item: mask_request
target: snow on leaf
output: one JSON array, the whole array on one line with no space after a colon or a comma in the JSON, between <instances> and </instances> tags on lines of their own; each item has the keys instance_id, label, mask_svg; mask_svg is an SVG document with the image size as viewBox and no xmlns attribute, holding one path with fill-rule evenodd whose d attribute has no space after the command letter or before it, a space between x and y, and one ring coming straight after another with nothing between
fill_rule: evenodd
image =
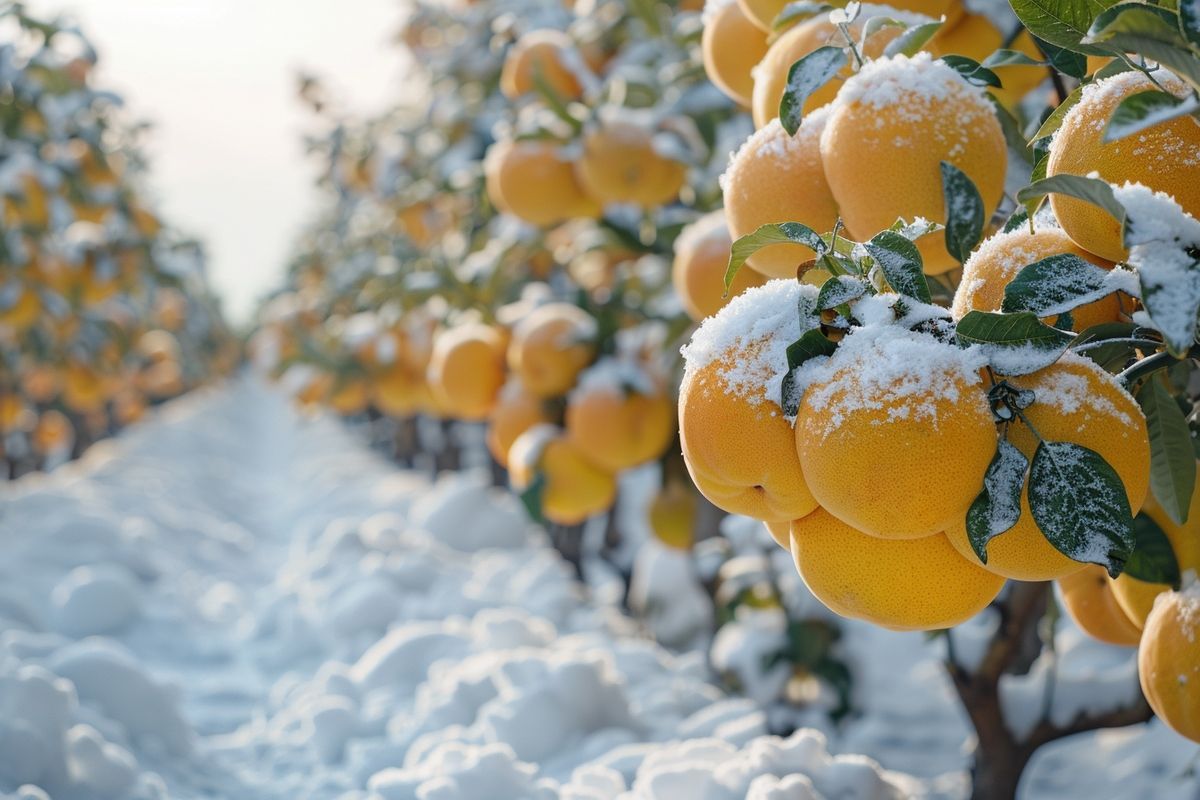
<instances>
[{"instance_id":1,"label":"snow on leaf","mask_svg":"<svg viewBox=\"0 0 1200 800\"><path fill-rule=\"evenodd\" d=\"M955 333L956 340L962 345L976 345L983 350L990 365L1001 375L1016 376L1032 373L1055 362L1073 340L1072 334L1058 330L1041 322L1033 312L1002 313L971 311L958 322Z\"/></svg>"},{"instance_id":2,"label":"snow on leaf","mask_svg":"<svg viewBox=\"0 0 1200 800\"><path fill-rule=\"evenodd\" d=\"M1006 439L1000 439L997 450L985 474L983 489L967 511L967 534L972 547L983 563L987 563L986 546L993 538L1011 529L1019 520L1021 512L1020 500L1028 463L1026 457Z\"/></svg>"},{"instance_id":3,"label":"snow on leaf","mask_svg":"<svg viewBox=\"0 0 1200 800\"><path fill-rule=\"evenodd\" d=\"M1045 537L1056 549L1073 560L1103 566L1113 578L1121 573L1135 545L1132 514L1124 485L1114 469L1096 452L1073 443L1042 441L1035 452L1030 469L1028 496L1034 521Z\"/></svg>"},{"instance_id":4,"label":"snow on leaf","mask_svg":"<svg viewBox=\"0 0 1200 800\"><path fill-rule=\"evenodd\" d=\"M1122 275L1112 276L1110 270L1105 270L1074 254L1063 252L1025 266L1005 288L1002 310L1006 312L1031 311L1042 317L1065 313L1080 306L1093 302L1118 291Z\"/></svg>"}]
</instances>

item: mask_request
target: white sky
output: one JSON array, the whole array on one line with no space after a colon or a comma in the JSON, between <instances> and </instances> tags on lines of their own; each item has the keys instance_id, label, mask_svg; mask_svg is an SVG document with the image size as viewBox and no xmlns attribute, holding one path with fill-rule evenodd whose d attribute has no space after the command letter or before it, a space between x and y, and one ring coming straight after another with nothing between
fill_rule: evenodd
<instances>
[{"instance_id":1,"label":"white sky","mask_svg":"<svg viewBox=\"0 0 1200 800\"><path fill-rule=\"evenodd\" d=\"M39 0L28 4L32 11L69 14L79 20L100 53L98 84L122 92L134 116L156 123L149 139L150 179L161 209L172 222L205 241L210 255L210 276L233 322L245 322L259 295L277 284L297 231L315 207L314 164L303 157L302 132L312 129L312 118L296 98L296 73L302 69L318 74L350 110L371 111L400 95L400 55L388 42L402 17L399 0Z\"/></svg>"}]
</instances>

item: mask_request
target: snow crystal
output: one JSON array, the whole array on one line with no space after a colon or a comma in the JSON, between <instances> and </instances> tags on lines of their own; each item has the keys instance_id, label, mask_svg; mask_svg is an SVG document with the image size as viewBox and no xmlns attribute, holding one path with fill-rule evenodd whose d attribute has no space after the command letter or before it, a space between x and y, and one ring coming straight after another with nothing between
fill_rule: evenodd
<instances>
[{"instance_id":1,"label":"snow crystal","mask_svg":"<svg viewBox=\"0 0 1200 800\"><path fill-rule=\"evenodd\" d=\"M1145 90L1166 91L1180 98L1186 97L1190 90L1186 83L1168 70L1160 69L1154 73L1154 79L1161 85L1161 89L1140 71L1130 70L1084 85L1079 102L1068 111L1054 136L1064 130L1087 126L1101 135L1109 123L1111 113L1096 113L1100 110L1114 109L1126 96ZM1138 148L1138 155L1151 156L1165 165L1167 161L1180 166L1200 163L1200 148L1193 146L1189 148L1186 142L1174 140L1175 144L1169 153L1153 153L1143 148ZM1135 135L1130 141L1137 139L1139 135Z\"/></svg>"},{"instance_id":2,"label":"snow crystal","mask_svg":"<svg viewBox=\"0 0 1200 800\"><path fill-rule=\"evenodd\" d=\"M1059 357L1057 364L1069 368L1040 373L1030 379L1015 378L1011 382L1021 388L1032 389L1035 393L1035 403L1051 406L1062 415L1083 415L1079 425L1086 426L1094 418L1113 420L1132 431L1144 424L1144 418L1135 402L1126 393L1124 388L1116 378L1091 359L1068 350ZM1106 393L1093 392L1091 387L1096 383L1109 387L1128 399L1128 404L1115 404ZM1136 409L1137 419L1126 409Z\"/></svg>"},{"instance_id":3,"label":"snow crystal","mask_svg":"<svg viewBox=\"0 0 1200 800\"><path fill-rule=\"evenodd\" d=\"M831 112L831 106L827 105L804 115L800 126L794 135L789 135L777 117L750 135L730 158L725 171L718 179L723 192L729 192L733 174L746 159L764 159L783 165L807 153L814 153L819 139Z\"/></svg>"},{"instance_id":4,"label":"snow crystal","mask_svg":"<svg viewBox=\"0 0 1200 800\"><path fill-rule=\"evenodd\" d=\"M685 360L685 375L703 369L711 363L720 362L719 372L728 393L755 405L767 402L778 404L784 378L788 371L786 351L804 332L816 326L819 320L811 312L801 319L801 302L813 309L818 291L816 287L800 284L793 280L772 280L762 286L752 288L736 297L716 314L704 321L681 351Z\"/></svg>"},{"instance_id":5,"label":"snow crystal","mask_svg":"<svg viewBox=\"0 0 1200 800\"><path fill-rule=\"evenodd\" d=\"M1182 345L1194 339L1200 305L1200 221L1186 213L1172 197L1136 183L1127 183L1113 190L1117 200L1125 207L1128 225L1125 241L1130 251L1126 261L1138 274L1147 308L1135 314L1135 321L1161 331L1169 340Z\"/></svg>"},{"instance_id":6,"label":"snow crystal","mask_svg":"<svg viewBox=\"0 0 1200 800\"><path fill-rule=\"evenodd\" d=\"M971 403L986 406L986 398L978 375L985 362L977 348L964 349L939 341L932 336L893 325L879 324L854 329L842 339L833 356L812 358L795 372L796 388L803 393L803 406L827 413L813 417L822 421L811 432L822 439L843 424L848 415L864 410L885 411L888 420L911 419L929 420L936 425L940 408L947 404ZM960 389L963 385L979 387L975 396L962 397Z\"/></svg>"},{"instance_id":7,"label":"snow crystal","mask_svg":"<svg viewBox=\"0 0 1200 800\"><path fill-rule=\"evenodd\" d=\"M924 112L918 106L935 101L963 104L959 119L965 120L977 114L993 114L992 108L983 89L970 84L952 68L925 51L910 57L901 55L869 61L839 89L835 102L835 106L845 106L856 102L876 109L891 108L904 119L920 119Z\"/></svg>"}]
</instances>

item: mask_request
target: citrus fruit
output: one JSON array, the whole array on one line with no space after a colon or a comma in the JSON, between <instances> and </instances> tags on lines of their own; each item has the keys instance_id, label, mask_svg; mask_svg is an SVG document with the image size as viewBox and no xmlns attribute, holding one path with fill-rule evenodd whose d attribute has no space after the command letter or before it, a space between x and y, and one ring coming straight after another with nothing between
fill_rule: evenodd
<instances>
[{"instance_id":1,"label":"citrus fruit","mask_svg":"<svg viewBox=\"0 0 1200 800\"><path fill-rule=\"evenodd\" d=\"M589 314L578 307L567 303L555 302L537 308L515 326L507 355L508 365L530 392L539 397L551 397L563 394L574 385L579 372L591 361L595 353L596 322Z\"/></svg>"},{"instance_id":2,"label":"citrus fruit","mask_svg":"<svg viewBox=\"0 0 1200 800\"><path fill-rule=\"evenodd\" d=\"M983 477L996 449L997 432L979 371L981 364L978 355L895 325L858 328L845 337L831 357L807 361L797 372L797 384L804 390L795 427L795 441L804 477L817 503L847 524L872 536L908 540L933 535L962 519L983 485Z\"/></svg>"},{"instance_id":3,"label":"citrus fruit","mask_svg":"<svg viewBox=\"0 0 1200 800\"><path fill-rule=\"evenodd\" d=\"M838 210L825 176L820 153L820 138L828 116L824 108L805 117L795 136L789 136L777 119L762 127L747 140L732 158L722 180L725 207L731 237L735 240L752 233L765 223L800 222L821 234L833 229L838 217ZM753 270L771 277L794 278L800 264L813 258L814 252L804 245L786 243L767 246L752 254L746 262Z\"/></svg>"},{"instance_id":4,"label":"citrus fruit","mask_svg":"<svg viewBox=\"0 0 1200 800\"><path fill-rule=\"evenodd\" d=\"M1119 606L1110 586L1108 575L1103 568L1091 564L1057 580L1066 611L1079 628L1093 638L1106 643L1123 646L1136 646L1142 633Z\"/></svg>"},{"instance_id":5,"label":"citrus fruit","mask_svg":"<svg viewBox=\"0 0 1200 800\"><path fill-rule=\"evenodd\" d=\"M1094 172L1111 184L1135 182L1170 195L1190 215L1200 218L1200 122L1186 115L1158 123L1132 135L1105 144L1103 139L1108 122L1116 108L1126 98L1140 92L1159 90L1140 72L1131 71L1112 76L1085 86L1078 103L1068 111L1050 144L1046 173L1048 177L1064 174L1086 176ZM1127 253L1122 241L1119 223L1104 210L1087 202L1061 194L1051 194L1051 205L1063 229L1080 247L1112 261L1124 260ZM1185 83L1164 69L1155 72L1156 80L1173 94L1183 98L1189 92Z\"/></svg>"},{"instance_id":6,"label":"citrus fruit","mask_svg":"<svg viewBox=\"0 0 1200 800\"><path fill-rule=\"evenodd\" d=\"M729 260L732 242L724 211L718 210L701 217L683 229L675 240L672 282L685 310L692 319L698 321L714 314L734 297L751 287L766 282L766 277L752 269L739 269L726 297L724 279Z\"/></svg>"},{"instance_id":7,"label":"citrus fruit","mask_svg":"<svg viewBox=\"0 0 1200 800\"><path fill-rule=\"evenodd\" d=\"M1158 597L1144 627L1138 654L1138 671L1143 694L1157 716L1172 729L1193 741L1200 742L1200 586L1194 579L1180 592L1165 592Z\"/></svg>"},{"instance_id":8,"label":"citrus fruit","mask_svg":"<svg viewBox=\"0 0 1200 800\"><path fill-rule=\"evenodd\" d=\"M923 52L912 57L898 56L872 61L843 85L822 134L820 147L827 180L849 233L858 240L865 240L902 218L910 222L919 216L943 224L946 220L941 162L949 162L973 181L983 201L986 215L991 213L1002 196L1007 160L1007 148L1001 127L983 90L970 84L952 68ZM922 237L916 242L928 274L939 274L958 266L944 246L944 231Z\"/></svg>"},{"instance_id":9,"label":"citrus fruit","mask_svg":"<svg viewBox=\"0 0 1200 800\"><path fill-rule=\"evenodd\" d=\"M910 540L884 540L857 530L822 508L791 523L791 551L801 577L814 596L833 611L845 617L864 620L895 630L931 630L953 627L980 612L995 598L1006 581L963 559L941 534Z\"/></svg>"}]
</instances>

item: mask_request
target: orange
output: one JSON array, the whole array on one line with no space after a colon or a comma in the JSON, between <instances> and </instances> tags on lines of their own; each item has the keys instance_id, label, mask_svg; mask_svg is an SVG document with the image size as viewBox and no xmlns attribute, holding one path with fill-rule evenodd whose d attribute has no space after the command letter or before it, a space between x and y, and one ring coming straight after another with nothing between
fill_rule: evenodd
<instances>
[{"instance_id":1,"label":"orange","mask_svg":"<svg viewBox=\"0 0 1200 800\"><path fill-rule=\"evenodd\" d=\"M1143 694L1157 716L1172 729L1193 741L1200 742L1200 589L1194 579L1182 592L1166 592L1159 596L1145 624L1138 654L1138 671Z\"/></svg>"},{"instance_id":2,"label":"orange","mask_svg":"<svg viewBox=\"0 0 1200 800\"><path fill-rule=\"evenodd\" d=\"M1136 646L1142 634L1118 604L1109 583L1109 579L1103 567L1089 565L1057 580L1066 612L1080 629L1093 638L1106 643L1123 646Z\"/></svg>"},{"instance_id":3,"label":"orange","mask_svg":"<svg viewBox=\"0 0 1200 800\"><path fill-rule=\"evenodd\" d=\"M572 40L566 33L551 29L541 29L524 34L515 42L506 55L500 77L500 91L511 100L536 90L535 75L539 75L560 99L576 100L583 94L583 85L579 76L588 69Z\"/></svg>"},{"instance_id":4,"label":"orange","mask_svg":"<svg viewBox=\"0 0 1200 800\"><path fill-rule=\"evenodd\" d=\"M554 422L544 400L529 392L518 379L510 379L503 387L489 416L486 443L494 459L502 466L507 466L509 451L516 439L527 430L539 424Z\"/></svg>"},{"instance_id":5,"label":"orange","mask_svg":"<svg viewBox=\"0 0 1200 800\"><path fill-rule=\"evenodd\" d=\"M505 378L504 363L505 339L496 328L479 323L465 323L441 332L435 339L428 368L427 379L435 402L449 416L466 420L483 420L491 410Z\"/></svg>"},{"instance_id":6,"label":"orange","mask_svg":"<svg viewBox=\"0 0 1200 800\"><path fill-rule=\"evenodd\" d=\"M579 373L593 358L596 346L595 339L598 332L596 321L586 312L570 303L555 302L538 307L516 325L507 355L509 368L517 375L528 390L539 397L552 397L562 395L573 386Z\"/></svg>"},{"instance_id":7,"label":"orange","mask_svg":"<svg viewBox=\"0 0 1200 800\"><path fill-rule=\"evenodd\" d=\"M779 115L779 107L785 90L790 69L796 61L825 45L844 46L846 41L839 29L830 21L826 12L800 22L781 35L771 45L766 55L755 69L752 99L752 115L756 127L762 127ZM931 18L887 6L864 4L859 15L849 27L858 48L866 22L873 17L886 17L913 24L932 22ZM803 113L809 113L833 101L844 81L854 73L849 63L837 75L807 97ZM901 27L886 25L876 30L869 36L860 52L869 60L881 57L886 46L904 31ZM853 61L853 56L847 56L849 62Z\"/></svg>"},{"instance_id":8,"label":"orange","mask_svg":"<svg viewBox=\"0 0 1200 800\"><path fill-rule=\"evenodd\" d=\"M687 468L700 492L718 508L763 520L786 521L808 515L818 506L803 477L792 431L779 404L780 386L786 367L786 348L803 333L796 309L802 295L813 298L817 290L791 281L771 281L763 286L749 289L703 323L685 350L686 367L679 395L679 422L681 445ZM816 325L816 319L808 319L804 325Z\"/></svg>"},{"instance_id":9,"label":"orange","mask_svg":"<svg viewBox=\"0 0 1200 800\"><path fill-rule=\"evenodd\" d=\"M561 155L559 147L552 142L540 140L498 141L488 149L483 165L488 196L496 207L534 225L549 226L574 217L599 217L601 210L598 204L585 193L576 178L572 164Z\"/></svg>"},{"instance_id":10,"label":"orange","mask_svg":"<svg viewBox=\"0 0 1200 800\"><path fill-rule=\"evenodd\" d=\"M1080 248L1061 230L1041 224L1032 234L1025 225L1007 233L997 233L982 242L964 265L962 278L955 295L952 311L955 320L960 319L972 310L997 311L1001 308L1006 287L1024 267L1054 255L1069 254L1082 258L1104 269L1111 269L1113 264ZM1117 292L1071 310L1072 330L1079 332L1098 324L1117 321L1122 313L1122 296ZM1055 324L1058 314L1044 319L1049 324Z\"/></svg>"},{"instance_id":11,"label":"orange","mask_svg":"<svg viewBox=\"0 0 1200 800\"><path fill-rule=\"evenodd\" d=\"M541 497L541 511L547 520L562 525L575 525L610 507L616 496L616 477L592 463L577 447L568 440L562 430L550 425L538 425L528 430L516 439L509 453L510 478L515 489L522 492L531 486L539 474L544 481Z\"/></svg>"},{"instance_id":12,"label":"orange","mask_svg":"<svg viewBox=\"0 0 1200 800\"><path fill-rule=\"evenodd\" d=\"M858 531L822 508L791 523L791 549L798 571L810 591L825 605L842 616L864 620L895 630L932 630L953 627L981 612L998 594L1005 580L963 559L941 534L910 540L886 540Z\"/></svg>"},{"instance_id":13,"label":"orange","mask_svg":"<svg viewBox=\"0 0 1200 800\"><path fill-rule=\"evenodd\" d=\"M684 184L686 173L685 165L658 154L654 149L652 132L638 124L622 119L601 124L583 138L583 153L576 165L576 176L587 194L602 205L613 203L630 203L646 207L664 205L675 197Z\"/></svg>"},{"instance_id":14,"label":"orange","mask_svg":"<svg viewBox=\"0 0 1200 800\"><path fill-rule=\"evenodd\" d=\"M730 256L732 241L723 211L717 210L701 217L683 229L675 241L672 280L675 289L686 312L693 320L698 321L714 314L734 297L753 286L762 285L767 278L753 269L740 269L726 297L724 279Z\"/></svg>"},{"instance_id":15,"label":"orange","mask_svg":"<svg viewBox=\"0 0 1200 800\"><path fill-rule=\"evenodd\" d=\"M824 129L820 144L825 173L848 231L855 239L866 240L901 218L911 222L919 216L943 224L946 218L940 162L947 161L968 175L980 193L987 217L995 209L1003 193L1008 149L996 113L980 88L973 86L943 62L933 61L927 52L909 58L901 56L871 62L843 85ZM917 240L927 274L939 274L958 266L945 248L943 231Z\"/></svg>"},{"instance_id":16,"label":"orange","mask_svg":"<svg viewBox=\"0 0 1200 800\"><path fill-rule=\"evenodd\" d=\"M1152 494L1148 494L1142 512L1157 524L1168 538L1180 569L1181 573L1191 570L1200 572L1200 482L1198 482L1191 499L1188 517L1184 524L1178 524L1169 517ZM1143 581L1123 573L1112 582L1112 590L1119 605L1138 627L1142 626L1152 609L1156 597L1161 593L1170 589L1169 585Z\"/></svg>"},{"instance_id":17,"label":"orange","mask_svg":"<svg viewBox=\"0 0 1200 800\"><path fill-rule=\"evenodd\" d=\"M963 519L983 484L983 477L996 449L997 433L975 355L929 336L897 327L860 328L843 339L837 351L824 362L809 361L799 374L804 392L795 426L795 441L804 477L819 505L864 534L892 539L913 539L932 535Z\"/></svg>"},{"instance_id":18,"label":"orange","mask_svg":"<svg viewBox=\"0 0 1200 800\"><path fill-rule=\"evenodd\" d=\"M660 457L672 440L675 427L675 403L662 388L651 385L637 366L623 364L615 359L606 359L582 373L579 385L569 393L565 416L566 435L591 461L610 471L618 472Z\"/></svg>"},{"instance_id":19,"label":"orange","mask_svg":"<svg viewBox=\"0 0 1200 800\"><path fill-rule=\"evenodd\" d=\"M1132 511L1139 511L1148 492L1150 452L1146 424L1138 403L1112 377L1093 361L1069 352L1051 366L1027 376L1008 378L1009 384L1035 392L1035 402L1022 413L1046 441L1074 443L1093 450L1109 463L1123 482ZM1060 578L1083 569L1083 564L1062 554L1047 540L1033 520L1026 487L1022 490L1020 519L1013 528L992 539L987 546L987 569L1009 578L1034 581ZM1039 442L1026 424L1016 422L1009 425L1009 440L1031 460ZM966 558L977 560L967 538L965 519L960 519L947 530L951 542Z\"/></svg>"},{"instance_id":20,"label":"orange","mask_svg":"<svg viewBox=\"0 0 1200 800\"><path fill-rule=\"evenodd\" d=\"M1200 218L1200 122L1187 115L1159 123L1131 136L1104 144L1103 137L1108 121L1118 105L1130 95L1158 88L1139 72L1125 72L1085 86L1078 103L1068 111L1050 145L1047 167L1047 176L1066 174L1086 176L1094 172L1111 184L1135 182L1170 195L1191 216ZM1057 218L1065 231L1080 247L1112 261L1122 261L1127 255L1117 221L1105 211L1087 202L1059 194L1052 194L1051 204ZM1163 68L1155 73L1156 81L1181 98L1190 91L1182 81Z\"/></svg>"},{"instance_id":21,"label":"orange","mask_svg":"<svg viewBox=\"0 0 1200 800\"><path fill-rule=\"evenodd\" d=\"M751 72L767 52L767 36L745 14L737 4L730 2L717 8L714 12L705 14L701 45L703 62L708 79L728 97L743 106L749 107L754 83Z\"/></svg>"},{"instance_id":22,"label":"orange","mask_svg":"<svg viewBox=\"0 0 1200 800\"><path fill-rule=\"evenodd\" d=\"M765 224L785 222L801 222L821 234L832 230L838 217L838 210L825 175L820 152L820 140L829 114L823 109L805 117L795 136L789 136L777 119L772 121L749 138L732 158L722 180L726 212L731 237L736 240L752 233ZM746 263L755 271L775 278L795 278L799 264L814 258L813 251L802 245L787 243L768 246L755 252Z\"/></svg>"}]
</instances>

